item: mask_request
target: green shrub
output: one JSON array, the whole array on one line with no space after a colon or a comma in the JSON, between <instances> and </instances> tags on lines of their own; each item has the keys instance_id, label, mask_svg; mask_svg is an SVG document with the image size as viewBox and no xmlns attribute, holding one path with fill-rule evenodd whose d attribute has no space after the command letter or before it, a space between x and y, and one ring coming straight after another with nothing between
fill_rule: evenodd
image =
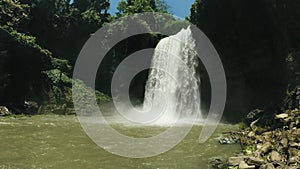
<instances>
[{"instance_id":1,"label":"green shrub","mask_svg":"<svg viewBox=\"0 0 300 169\"><path fill-rule=\"evenodd\" d=\"M243 130L247 128L248 128L247 124L243 122L239 122L238 125L239 129Z\"/></svg>"}]
</instances>

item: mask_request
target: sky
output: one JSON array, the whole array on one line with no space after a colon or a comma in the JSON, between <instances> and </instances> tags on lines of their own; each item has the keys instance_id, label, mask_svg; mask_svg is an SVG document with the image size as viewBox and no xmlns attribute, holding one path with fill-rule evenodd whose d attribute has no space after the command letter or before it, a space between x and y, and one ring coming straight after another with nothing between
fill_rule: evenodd
<instances>
[{"instance_id":1,"label":"sky","mask_svg":"<svg viewBox=\"0 0 300 169\"><path fill-rule=\"evenodd\" d=\"M195 0L165 0L166 2L170 7L169 12L170 12L176 16L182 18L186 18L184 17L189 16L190 12L190 8L192 4L193 4ZM110 0L110 9L109 11L113 16L117 11L116 7L120 0Z\"/></svg>"},{"instance_id":2,"label":"sky","mask_svg":"<svg viewBox=\"0 0 300 169\"><path fill-rule=\"evenodd\" d=\"M184 19L185 17L190 15L190 8L192 4L193 4L195 0L165 0L166 2L169 6L170 7L169 12L170 12L175 16L179 18L180 18ZM109 11L113 16L117 11L117 4L122 0L110 0L110 7ZM69 1L72 3L73 1L74 0Z\"/></svg>"}]
</instances>

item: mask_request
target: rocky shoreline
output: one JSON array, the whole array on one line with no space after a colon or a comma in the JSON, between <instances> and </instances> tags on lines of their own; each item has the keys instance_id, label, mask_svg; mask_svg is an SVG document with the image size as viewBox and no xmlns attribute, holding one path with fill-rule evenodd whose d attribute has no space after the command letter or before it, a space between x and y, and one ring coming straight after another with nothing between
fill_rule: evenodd
<instances>
[{"instance_id":1,"label":"rocky shoreline","mask_svg":"<svg viewBox=\"0 0 300 169\"><path fill-rule=\"evenodd\" d=\"M296 169L300 168L300 131L299 127L295 127L288 129L278 129L271 131L264 131L262 132L255 129L250 128L242 131L238 133L243 150L243 155L228 158L228 168L234 168L234 167L242 169L258 168L261 169L276 169L274 168L283 169ZM294 111L300 114L299 109Z\"/></svg>"},{"instance_id":2,"label":"rocky shoreline","mask_svg":"<svg viewBox=\"0 0 300 169\"><path fill-rule=\"evenodd\" d=\"M288 93L281 107L263 111L264 110L255 110L249 113L245 121L248 126L240 131L231 133L233 138L238 138L243 150L242 154L231 157L222 163L214 164L212 168L221 169L219 168L240 169L300 169L300 86Z\"/></svg>"}]
</instances>

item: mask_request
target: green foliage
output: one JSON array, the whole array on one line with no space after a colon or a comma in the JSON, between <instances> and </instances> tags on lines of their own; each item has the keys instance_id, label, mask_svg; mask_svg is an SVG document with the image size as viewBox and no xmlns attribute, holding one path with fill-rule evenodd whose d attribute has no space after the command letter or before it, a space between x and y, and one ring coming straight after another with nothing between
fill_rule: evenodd
<instances>
[{"instance_id":1,"label":"green foliage","mask_svg":"<svg viewBox=\"0 0 300 169\"><path fill-rule=\"evenodd\" d=\"M26 4L21 4L19 1L15 0L1 0L0 3L0 25L6 25L14 27L17 27L20 23L26 21L24 20L28 20L28 16L29 6Z\"/></svg>"},{"instance_id":2,"label":"green foliage","mask_svg":"<svg viewBox=\"0 0 300 169\"><path fill-rule=\"evenodd\" d=\"M106 0L94 0L90 1L84 0L75 0L74 2L74 6L71 6L73 10L78 10L81 14L81 18L77 18L80 20L82 19L82 21L88 24L93 25L100 25L107 21L107 17L109 16L107 12L109 8L110 3Z\"/></svg>"},{"instance_id":3,"label":"green foliage","mask_svg":"<svg viewBox=\"0 0 300 169\"><path fill-rule=\"evenodd\" d=\"M90 103L90 100L88 100L94 96L94 95L96 96L96 100L98 104L102 104L111 101L111 98L106 95L87 86L80 80L74 80L73 83L73 87L76 88L76 93L74 93L76 98L79 99L76 101L83 103L81 104L86 104Z\"/></svg>"},{"instance_id":4,"label":"green foliage","mask_svg":"<svg viewBox=\"0 0 300 169\"><path fill-rule=\"evenodd\" d=\"M244 129L248 128L247 124L243 122L239 122L241 123L238 123L238 126L240 130L244 130Z\"/></svg>"},{"instance_id":5,"label":"green foliage","mask_svg":"<svg viewBox=\"0 0 300 169\"><path fill-rule=\"evenodd\" d=\"M52 91L54 95L54 98L51 100L56 103L60 103L62 98L64 95L64 89L63 87L71 83L71 79L64 73L60 71L62 70L57 69L54 69L46 71L43 72L47 77L51 86Z\"/></svg>"},{"instance_id":6,"label":"green foliage","mask_svg":"<svg viewBox=\"0 0 300 169\"><path fill-rule=\"evenodd\" d=\"M92 24L99 24L97 23L101 22L101 17L98 15L96 10L92 8L87 10L80 15L82 15L82 19L85 21L87 21L87 23Z\"/></svg>"},{"instance_id":7,"label":"green foliage","mask_svg":"<svg viewBox=\"0 0 300 169\"><path fill-rule=\"evenodd\" d=\"M82 105L81 109L88 111L95 110L90 107L85 107L91 102L90 98L95 94L96 98L96 102L100 105L111 101L110 97L98 91L95 91L85 85L82 81L78 80L73 80L64 73L57 69L54 69L42 72L47 76L51 85L51 89L49 93L50 100L43 106L40 113L51 112L57 114L70 114L74 113L73 103L72 90L71 85L75 86L78 91L74 93L77 99L79 100L75 100Z\"/></svg>"},{"instance_id":8,"label":"green foliage","mask_svg":"<svg viewBox=\"0 0 300 169\"><path fill-rule=\"evenodd\" d=\"M8 26L0 26L0 30L4 31L10 35L10 37L19 43L26 47L32 48L37 50L43 55L50 57L52 54L49 50L45 49L43 49L40 45L36 44L36 38L32 36L29 36L23 33L21 33Z\"/></svg>"},{"instance_id":9,"label":"green foliage","mask_svg":"<svg viewBox=\"0 0 300 169\"><path fill-rule=\"evenodd\" d=\"M41 114L53 113L54 114L74 114L73 104L72 99L72 92L71 88L64 86L63 86L61 90L58 92L63 91L63 93L61 93L62 97L61 96L60 102L57 102L55 98L57 94L56 92L55 94L55 90L50 90L48 94L50 98L50 100L44 103L40 108L38 113Z\"/></svg>"},{"instance_id":10,"label":"green foliage","mask_svg":"<svg viewBox=\"0 0 300 169\"><path fill-rule=\"evenodd\" d=\"M165 1L166 0L124 0L120 1L117 8L120 11L116 14L119 16L123 15L127 15L136 13L149 12L157 12L168 13L168 11L169 7Z\"/></svg>"},{"instance_id":11,"label":"green foliage","mask_svg":"<svg viewBox=\"0 0 300 169\"><path fill-rule=\"evenodd\" d=\"M89 87L85 85L82 81L78 80L74 80L73 83L73 98L76 100L74 100L77 104L77 110L81 111L80 112L88 115L88 113L94 113L99 108L98 106L106 103L112 100L111 99L111 98L98 91L96 91ZM93 105L94 101L94 97L96 97L96 101L98 105L97 105ZM75 89L75 93L74 91Z\"/></svg>"},{"instance_id":12,"label":"green foliage","mask_svg":"<svg viewBox=\"0 0 300 169\"><path fill-rule=\"evenodd\" d=\"M168 10L169 12L170 7L166 2L165 0L155 0L156 11L155 9L156 12L169 13Z\"/></svg>"},{"instance_id":13,"label":"green foliage","mask_svg":"<svg viewBox=\"0 0 300 169\"><path fill-rule=\"evenodd\" d=\"M252 155L253 153L256 149L254 146L247 146L243 148L243 153L246 155Z\"/></svg>"},{"instance_id":14,"label":"green foliage","mask_svg":"<svg viewBox=\"0 0 300 169\"><path fill-rule=\"evenodd\" d=\"M90 8L94 8L99 14L106 14L108 10L110 5L109 0L74 0L74 2L73 6L79 10L81 12L83 12Z\"/></svg>"},{"instance_id":15,"label":"green foliage","mask_svg":"<svg viewBox=\"0 0 300 169\"><path fill-rule=\"evenodd\" d=\"M51 62L53 67L57 69L64 71L62 72L67 72L71 71L72 67L69 65L69 61L67 60L55 58L52 58Z\"/></svg>"},{"instance_id":16,"label":"green foliage","mask_svg":"<svg viewBox=\"0 0 300 169\"><path fill-rule=\"evenodd\" d=\"M192 5L190 11L190 15L189 20L194 23L198 23L198 20L201 16L201 11L205 9L204 8L203 0L195 0L195 1Z\"/></svg>"},{"instance_id":17,"label":"green foliage","mask_svg":"<svg viewBox=\"0 0 300 169\"><path fill-rule=\"evenodd\" d=\"M136 13L147 12L152 12L156 10L151 7L151 1L149 0L128 0L126 1L122 0L118 5L117 9L120 11L116 14L119 15L127 15Z\"/></svg>"},{"instance_id":18,"label":"green foliage","mask_svg":"<svg viewBox=\"0 0 300 169\"><path fill-rule=\"evenodd\" d=\"M67 98L70 89L69 89L72 83L72 79L69 77L69 73L71 70L71 66L70 66L68 61L66 60L51 57L52 69L41 72L45 75L48 82L50 86L52 94L50 97L50 102L55 103L61 103L62 99L66 102L71 102L71 100Z\"/></svg>"},{"instance_id":19,"label":"green foliage","mask_svg":"<svg viewBox=\"0 0 300 169\"><path fill-rule=\"evenodd\" d=\"M37 38L38 43L53 52L53 56L68 60L72 66L75 62L80 50L90 35L100 28L104 23L108 22L109 18L108 10L110 5L108 0L76 0L72 3L68 0L31 0L33 1L24 0L30 7L30 19L28 22L29 27L25 27L26 31L33 35Z\"/></svg>"},{"instance_id":20,"label":"green foliage","mask_svg":"<svg viewBox=\"0 0 300 169\"><path fill-rule=\"evenodd\" d=\"M110 97L96 90L95 93L96 97L96 100L99 105L112 101Z\"/></svg>"},{"instance_id":21,"label":"green foliage","mask_svg":"<svg viewBox=\"0 0 300 169\"><path fill-rule=\"evenodd\" d=\"M43 71L43 73L47 75L47 76L51 81L52 85L58 86L60 85L64 85L71 84L72 81L71 80L65 73L58 69L50 69L52 70Z\"/></svg>"}]
</instances>

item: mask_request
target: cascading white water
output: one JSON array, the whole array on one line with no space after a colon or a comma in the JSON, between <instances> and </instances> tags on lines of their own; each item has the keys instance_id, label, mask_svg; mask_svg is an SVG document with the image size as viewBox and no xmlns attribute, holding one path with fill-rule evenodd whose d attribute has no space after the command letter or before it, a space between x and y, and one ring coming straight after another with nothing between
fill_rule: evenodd
<instances>
[{"instance_id":1,"label":"cascading white water","mask_svg":"<svg viewBox=\"0 0 300 169\"><path fill-rule=\"evenodd\" d=\"M201 117L200 107L199 86L200 82L197 70L198 63L197 54L195 50L195 40L193 39L190 27L183 29L175 35L163 39L158 43L153 56L151 66L152 66L149 75L145 90L144 109L152 106L152 108L164 107L162 114L154 123L165 124L174 123L179 116L186 118L196 114Z\"/></svg>"}]
</instances>

